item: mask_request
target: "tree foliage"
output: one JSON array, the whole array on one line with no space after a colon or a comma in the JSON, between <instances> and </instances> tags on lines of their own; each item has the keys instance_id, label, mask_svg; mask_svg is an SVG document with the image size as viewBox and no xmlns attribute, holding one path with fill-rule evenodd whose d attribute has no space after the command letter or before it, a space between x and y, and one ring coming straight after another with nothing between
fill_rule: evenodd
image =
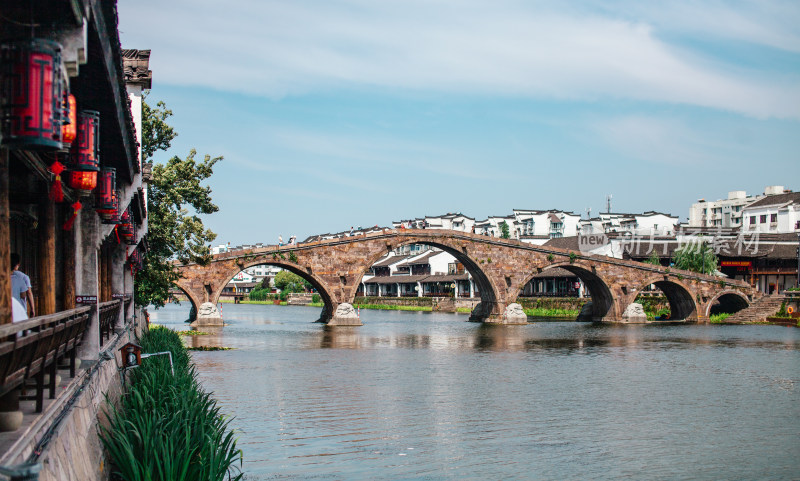
<instances>
[{"instance_id":1,"label":"tree foliage","mask_svg":"<svg viewBox=\"0 0 800 481\"><path fill-rule=\"evenodd\" d=\"M286 270L282 270L276 274L274 281L275 287L286 292L303 292L312 288L310 283L298 275Z\"/></svg>"},{"instance_id":2,"label":"tree foliage","mask_svg":"<svg viewBox=\"0 0 800 481\"><path fill-rule=\"evenodd\" d=\"M509 239L510 235L509 230L509 226L507 222L503 221L500 225L501 234L501 238L505 239Z\"/></svg>"},{"instance_id":3,"label":"tree foliage","mask_svg":"<svg viewBox=\"0 0 800 481\"><path fill-rule=\"evenodd\" d=\"M706 274L712 274L717 270L718 264L718 258L709 244L702 240L687 244L674 252L673 261L675 268Z\"/></svg>"},{"instance_id":4,"label":"tree foliage","mask_svg":"<svg viewBox=\"0 0 800 481\"><path fill-rule=\"evenodd\" d=\"M211 214L219 209L211 200L211 188L201 184L213 174L213 167L222 157L212 158L207 154L202 161L195 160L196 152L193 148L184 160L175 155L165 163L154 164L152 171L152 178L148 187L148 251L145 257L144 268L136 277L136 302L140 305L152 304L158 307L163 306L169 297L168 291L180 277L172 263L175 259L182 263L193 262L204 264L211 260L209 245L217 236L204 226L197 214ZM173 128L165 122L172 114L161 101L153 108L143 101L143 131L142 150L144 162L150 161L156 152L166 150L176 135Z\"/></svg>"},{"instance_id":5,"label":"tree foliage","mask_svg":"<svg viewBox=\"0 0 800 481\"><path fill-rule=\"evenodd\" d=\"M660 266L661 264L660 256L658 254L655 250L653 250L650 255L648 259L643 262L650 264L657 266Z\"/></svg>"}]
</instances>

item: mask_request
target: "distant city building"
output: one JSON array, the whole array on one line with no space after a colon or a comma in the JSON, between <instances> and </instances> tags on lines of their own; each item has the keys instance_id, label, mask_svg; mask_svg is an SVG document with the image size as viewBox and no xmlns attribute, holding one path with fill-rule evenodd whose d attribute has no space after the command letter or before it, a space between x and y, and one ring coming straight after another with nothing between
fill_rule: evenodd
<instances>
[{"instance_id":1,"label":"distant city building","mask_svg":"<svg viewBox=\"0 0 800 481\"><path fill-rule=\"evenodd\" d=\"M699 200L691 206L689 216L689 227L711 227L734 228L742 227L742 215L745 207L767 196L784 194L784 186L767 186L763 195L748 196L745 191L732 191L728 193L728 198L714 201Z\"/></svg>"},{"instance_id":2,"label":"distant city building","mask_svg":"<svg viewBox=\"0 0 800 481\"><path fill-rule=\"evenodd\" d=\"M744 224L742 228L742 232L759 232L779 234L800 232L800 192L787 192L785 193L767 196L750 204L743 209Z\"/></svg>"}]
</instances>

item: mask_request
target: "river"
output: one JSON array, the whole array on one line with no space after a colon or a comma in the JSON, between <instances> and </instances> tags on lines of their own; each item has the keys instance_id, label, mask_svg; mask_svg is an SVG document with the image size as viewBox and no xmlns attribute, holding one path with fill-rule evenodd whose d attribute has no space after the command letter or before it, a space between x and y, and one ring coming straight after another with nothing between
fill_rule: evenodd
<instances>
[{"instance_id":1,"label":"river","mask_svg":"<svg viewBox=\"0 0 800 481\"><path fill-rule=\"evenodd\" d=\"M491 326L467 322L467 315L389 311L361 311L363 327L329 328L313 322L319 315L319 308L227 304L222 315L229 325L208 336L187 337L187 344L232 347L229 351L192 352L203 385L213 393L238 432L246 480L296 479L349 480L361 479L478 480L513 479L549 480L584 479L800 480L800 329L775 326L674 325L608 325L568 322L535 322L525 326ZM151 310L151 321L180 330L187 328L188 305Z\"/></svg>"}]
</instances>

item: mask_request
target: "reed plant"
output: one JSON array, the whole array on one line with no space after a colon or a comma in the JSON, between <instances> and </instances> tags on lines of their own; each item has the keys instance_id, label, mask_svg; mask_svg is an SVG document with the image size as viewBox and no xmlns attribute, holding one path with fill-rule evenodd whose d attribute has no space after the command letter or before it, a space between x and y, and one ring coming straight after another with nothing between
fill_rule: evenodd
<instances>
[{"instance_id":1,"label":"reed plant","mask_svg":"<svg viewBox=\"0 0 800 481\"><path fill-rule=\"evenodd\" d=\"M241 450L237 449L234 434L229 425L231 419L222 415L216 401L199 384L196 371L178 333L160 326L144 334L140 341L144 352L172 352L175 375L171 373L168 356L153 356L146 359L141 366L129 372L129 384L118 405L107 402L108 425L100 427L100 437L111 458L117 477L126 481L154 481L239 480L244 476L241 472L242 456Z\"/></svg>"}]
</instances>

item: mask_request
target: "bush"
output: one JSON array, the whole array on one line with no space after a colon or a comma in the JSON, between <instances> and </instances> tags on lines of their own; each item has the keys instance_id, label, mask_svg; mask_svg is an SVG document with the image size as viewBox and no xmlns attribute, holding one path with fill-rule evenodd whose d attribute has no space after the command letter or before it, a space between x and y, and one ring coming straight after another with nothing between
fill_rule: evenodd
<instances>
[{"instance_id":1,"label":"bush","mask_svg":"<svg viewBox=\"0 0 800 481\"><path fill-rule=\"evenodd\" d=\"M709 322L712 323L716 324L720 324L724 323L727 318L733 314L727 313L719 313L717 314L712 314L709 318Z\"/></svg>"},{"instance_id":2,"label":"bush","mask_svg":"<svg viewBox=\"0 0 800 481\"><path fill-rule=\"evenodd\" d=\"M241 479L242 452L237 448L233 433L229 428L230 419L221 416L215 400L198 383L195 369L177 333L162 327L157 327L144 334L140 342L144 352L172 352L175 374L171 373L168 356L151 356L138 368L131 371L128 390L121 398L119 408L107 403L106 414L109 420L108 426L100 425L100 437L112 460L116 473L127 481L150 480L156 481Z\"/></svg>"},{"instance_id":3,"label":"bush","mask_svg":"<svg viewBox=\"0 0 800 481\"><path fill-rule=\"evenodd\" d=\"M321 302L321 298L319 294L313 294L312 297L312 303L317 304Z\"/></svg>"}]
</instances>

